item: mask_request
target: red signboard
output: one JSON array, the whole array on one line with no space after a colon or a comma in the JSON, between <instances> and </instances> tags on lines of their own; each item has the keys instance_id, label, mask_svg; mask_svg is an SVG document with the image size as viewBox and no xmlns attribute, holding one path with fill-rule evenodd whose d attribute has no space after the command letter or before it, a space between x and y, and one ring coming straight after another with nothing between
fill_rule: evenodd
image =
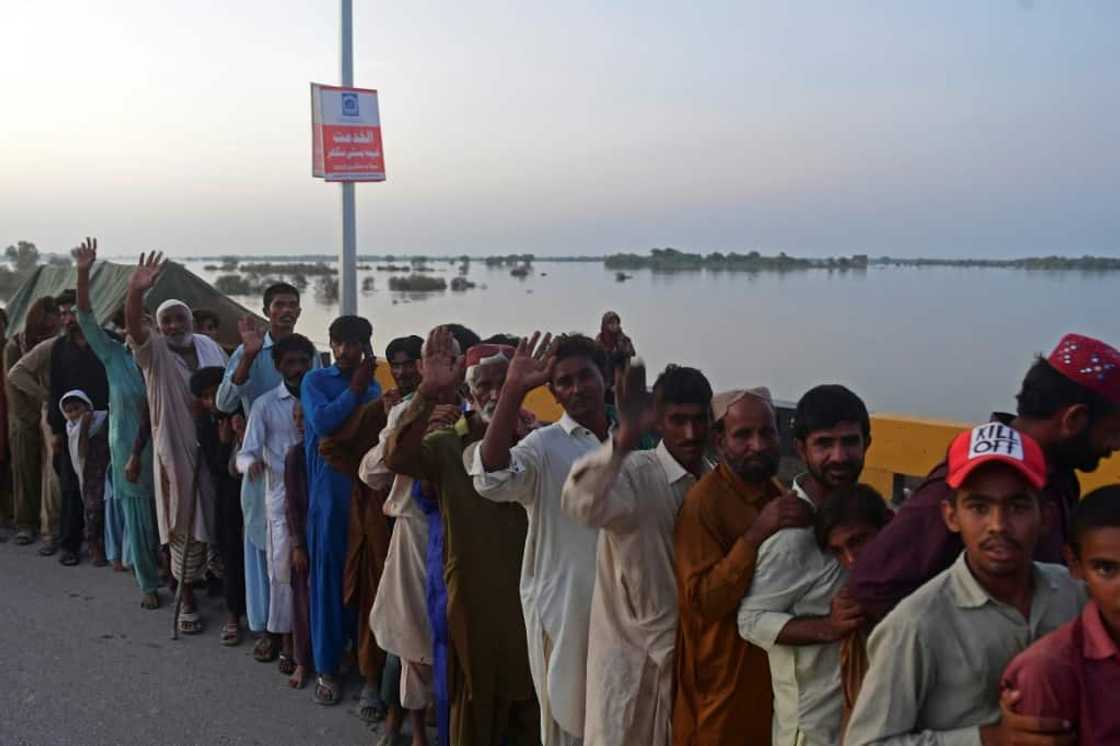
<instances>
[{"instance_id":1,"label":"red signboard","mask_svg":"<svg viewBox=\"0 0 1120 746\"><path fill-rule=\"evenodd\" d=\"M385 181L385 174L377 90L320 85L311 83L313 143L313 175L329 181Z\"/></svg>"}]
</instances>

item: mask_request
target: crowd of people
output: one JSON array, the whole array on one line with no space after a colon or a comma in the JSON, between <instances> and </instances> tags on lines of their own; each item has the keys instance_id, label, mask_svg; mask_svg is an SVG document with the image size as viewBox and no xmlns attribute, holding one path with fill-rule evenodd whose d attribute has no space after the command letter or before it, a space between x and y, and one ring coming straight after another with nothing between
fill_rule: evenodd
<instances>
[{"instance_id":1,"label":"crowd of people","mask_svg":"<svg viewBox=\"0 0 1120 746\"><path fill-rule=\"evenodd\" d=\"M896 511L860 477L874 432L864 401L841 384L816 385L797 401L790 435L804 469L789 485L779 480L781 441L775 404L759 381L717 394L697 368L669 364L651 386L616 313L605 314L597 339L578 334L482 337L455 322L390 341L384 354L395 388L380 389L369 320L343 315L329 325L330 362L298 331L300 293L282 282L263 293L267 329L243 318L232 356L201 330L219 319L171 299L149 313L144 299L164 268L161 256L140 256L121 316L103 328L93 316L90 279L97 243L88 239L76 252L76 290L36 301L3 351L11 500L0 508L19 545L42 541L41 553L78 565L84 544L93 563L133 572L144 608L158 608L164 584L175 594L177 632L197 635L207 628L193 591L219 579L226 607L216 640L237 646L248 629L256 661L276 663L294 689L311 682L314 703L338 704L349 664L361 674L360 716L383 723L378 744L393 744L408 722L413 746L426 744L429 717L443 745L638 746L941 744L1120 744L1120 484L1082 496L1078 478L1120 447L1120 353L1100 340L1070 333L1025 371L1015 414L1001 414L956 436L940 462ZM544 386L564 411L556 422L542 422L525 406L529 394Z\"/></svg>"}]
</instances>

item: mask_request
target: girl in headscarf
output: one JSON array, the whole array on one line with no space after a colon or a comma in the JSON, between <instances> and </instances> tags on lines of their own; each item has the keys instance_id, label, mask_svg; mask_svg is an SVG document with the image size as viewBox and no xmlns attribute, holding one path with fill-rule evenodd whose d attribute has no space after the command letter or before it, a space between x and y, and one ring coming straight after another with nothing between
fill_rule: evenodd
<instances>
[{"instance_id":1,"label":"girl in headscarf","mask_svg":"<svg viewBox=\"0 0 1120 746\"><path fill-rule=\"evenodd\" d=\"M104 567L111 559L117 569L122 569L123 517L117 509L108 480L109 453L108 434L108 412L94 410L92 402L84 391L75 389L64 394L58 404L66 420L66 430L70 460L78 481L84 508L84 531L93 564ZM77 564L77 553L74 547L68 547L63 564Z\"/></svg>"},{"instance_id":2,"label":"girl in headscarf","mask_svg":"<svg viewBox=\"0 0 1120 746\"><path fill-rule=\"evenodd\" d=\"M616 371L624 369L628 360L636 355L634 346L629 337L622 331L620 318L617 312L609 311L602 316L600 333L597 337L598 343L603 347L607 354L606 386L607 402L614 404L614 395L615 375Z\"/></svg>"}]
</instances>

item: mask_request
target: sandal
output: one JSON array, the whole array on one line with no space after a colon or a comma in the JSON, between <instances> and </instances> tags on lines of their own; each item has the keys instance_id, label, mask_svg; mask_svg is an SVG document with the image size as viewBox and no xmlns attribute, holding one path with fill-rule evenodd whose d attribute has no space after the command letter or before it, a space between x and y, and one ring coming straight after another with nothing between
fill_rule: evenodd
<instances>
[{"instance_id":1,"label":"sandal","mask_svg":"<svg viewBox=\"0 0 1120 746\"><path fill-rule=\"evenodd\" d=\"M79 555L77 553L70 551L65 551L60 558L59 561L63 566L72 567L78 565L80 561Z\"/></svg>"},{"instance_id":2,"label":"sandal","mask_svg":"<svg viewBox=\"0 0 1120 746\"><path fill-rule=\"evenodd\" d=\"M266 663L272 662L276 660L278 656L278 646L272 635L265 633L258 640L254 648L253 655L255 660L259 662Z\"/></svg>"},{"instance_id":3,"label":"sandal","mask_svg":"<svg viewBox=\"0 0 1120 746\"><path fill-rule=\"evenodd\" d=\"M278 660L279 660L278 667L280 673L284 675L289 676L295 672L296 664L293 657L289 654L284 652L280 652Z\"/></svg>"},{"instance_id":4,"label":"sandal","mask_svg":"<svg viewBox=\"0 0 1120 746\"><path fill-rule=\"evenodd\" d=\"M15 535L13 541L14 544L20 546L25 546L31 544L34 540L33 532L26 530L19 530Z\"/></svg>"},{"instance_id":5,"label":"sandal","mask_svg":"<svg viewBox=\"0 0 1120 746\"><path fill-rule=\"evenodd\" d=\"M313 696L314 702L320 705L329 706L337 705L341 699L341 691L339 681L333 677L329 677L321 675L316 678L316 684Z\"/></svg>"},{"instance_id":6,"label":"sandal","mask_svg":"<svg viewBox=\"0 0 1120 746\"><path fill-rule=\"evenodd\" d=\"M200 616L196 610L184 610L180 612L178 623L178 628L180 633L188 635L195 635L203 632L203 625Z\"/></svg>"},{"instance_id":7,"label":"sandal","mask_svg":"<svg viewBox=\"0 0 1120 746\"><path fill-rule=\"evenodd\" d=\"M387 707L381 699L377 690L369 685L365 685L362 690L359 700L359 706L360 716L364 723L374 723L383 721L387 715Z\"/></svg>"},{"instance_id":8,"label":"sandal","mask_svg":"<svg viewBox=\"0 0 1120 746\"><path fill-rule=\"evenodd\" d=\"M46 540L37 552L41 556L48 557L54 555L58 549L56 542Z\"/></svg>"},{"instance_id":9,"label":"sandal","mask_svg":"<svg viewBox=\"0 0 1120 746\"><path fill-rule=\"evenodd\" d=\"M221 628L221 644L224 646L237 646L241 641L241 629L239 624L233 623L226 623Z\"/></svg>"}]
</instances>

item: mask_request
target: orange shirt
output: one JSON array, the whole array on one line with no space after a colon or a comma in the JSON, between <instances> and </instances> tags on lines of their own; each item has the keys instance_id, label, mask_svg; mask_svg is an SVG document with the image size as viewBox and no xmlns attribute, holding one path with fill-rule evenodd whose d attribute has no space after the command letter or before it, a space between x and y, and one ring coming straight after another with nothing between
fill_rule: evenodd
<instances>
[{"instance_id":1,"label":"orange shirt","mask_svg":"<svg viewBox=\"0 0 1120 746\"><path fill-rule=\"evenodd\" d=\"M673 746L712 746L723 745L767 746L771 743L772 693L767 653L743 640L737 632L737 609L751 586L758 550L742 539L764 505L779 494L772 484L753 485L746 483L723 464L696 483L689 493L678 516L675 537L676 568L680 613L677 641L676 679L677 691L673 716Z\"/></svg>"}]
</instances>

